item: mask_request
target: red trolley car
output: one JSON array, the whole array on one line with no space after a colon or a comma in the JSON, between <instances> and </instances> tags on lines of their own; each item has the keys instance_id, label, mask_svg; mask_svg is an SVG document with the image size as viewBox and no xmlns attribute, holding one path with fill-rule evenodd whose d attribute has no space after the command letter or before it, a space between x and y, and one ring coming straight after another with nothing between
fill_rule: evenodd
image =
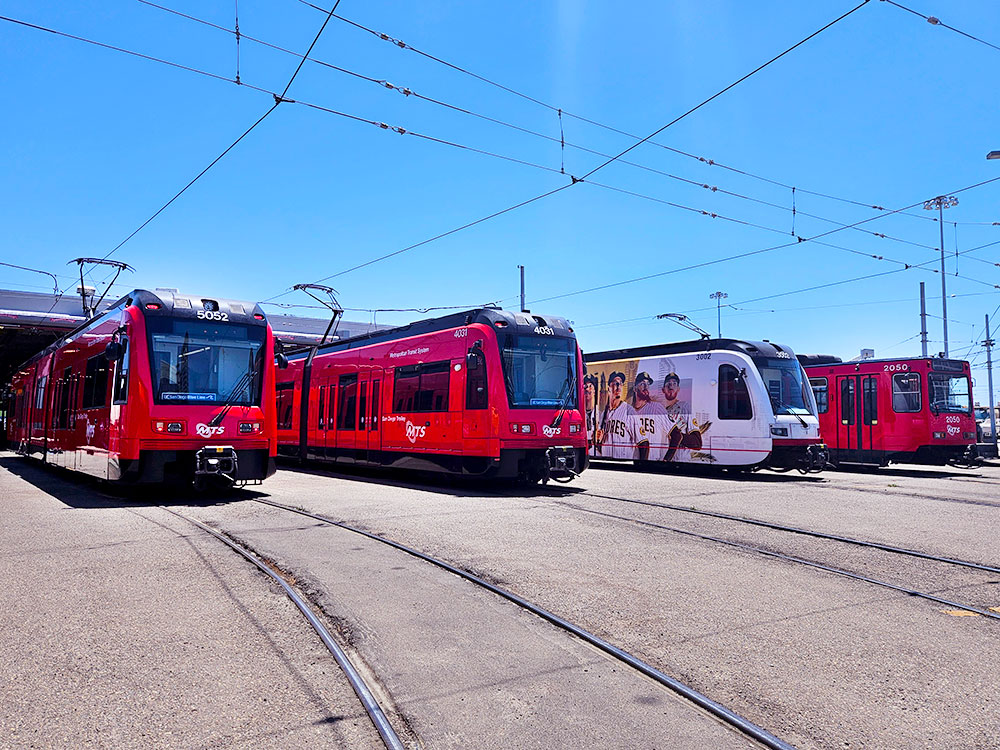
<instances>
[{"instance_id":1,"label":"red trolley car","mask_svg":"<svg viewBox=\"0 0 1000 750\"><path fill-rule=\"evenodd\" d=\"M828 446L831 463L864 463L886 466L890 462L927 464L968 463L975 458L976 424L972 410L969 362L939 358L893 359L871 359L843 363L838 357L822 355L803 355L798 358L806 370L818 404L821 433Z\"/></svg>"},{"instance_id":2,"label":"red trolley car","mask_svg":"<svg viewBox=\"0 0 1000 750\"><path fill-rule=\"evenodd\" d=\"M279 454L324 461L539 481L568 481L586 467L586 437L580 405L582 398L582 356L567 320L486 308L416 322L403 327L379 331L289 355L289 369L279 373L277 387Z\"/></svg>"},{"instance_id":3,"label":"red trolley car","mask_svg":"<svg viewBox=\"0 0 1000 750\"><path fill-rule=\"evenodd\" d=\"M253 303L195 297L164 291L135 290L25 363L14 376L10 387L8 442L21 453L38 456L47 463L120 483L191 482L211 478L240 483L265 479L275 471L274 356L272 334L263 312Z\"/></svg>"}]
</instances>

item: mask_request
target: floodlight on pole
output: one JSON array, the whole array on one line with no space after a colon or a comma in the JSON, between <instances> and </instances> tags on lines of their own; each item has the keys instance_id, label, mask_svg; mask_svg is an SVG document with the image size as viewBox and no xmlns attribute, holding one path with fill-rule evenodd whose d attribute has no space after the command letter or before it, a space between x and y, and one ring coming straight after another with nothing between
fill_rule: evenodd
<instances>
[{"instance_id":1,"label":"floodlight on pole","mask_svg":"<svg viewBox=\"0 0 1000 750\"><path fill-rule=\"evenodd\" d=\"M721 300L729 297L728 294L722 291L718 291L711 294L709 298L717 300L717 311L718 333L718 338L721 338Z\"/></svg>"},{"instance_id":2,"label":"floodlight on pole","mask_svg":"<svg viewBox=\"0 0 1000 750\"><path fill-rule=\"evenodd\" d=\"M940 242L941 261L942 307L943 339L945 357L949 356L947 316L947 304L945 262L943 231L943 209L958 206L958 198L954 196L938 196L933 199L925 202L923 208L927 210L938 210L939 214Z\"/></svg>"}]
</instances>

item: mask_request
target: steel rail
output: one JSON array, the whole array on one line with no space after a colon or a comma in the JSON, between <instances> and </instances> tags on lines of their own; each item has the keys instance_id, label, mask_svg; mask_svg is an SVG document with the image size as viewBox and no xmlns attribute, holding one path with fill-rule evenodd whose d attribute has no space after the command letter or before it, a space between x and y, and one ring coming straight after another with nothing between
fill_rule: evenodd
<instances>
[{"instance_id":1,"label":"steel rail","mask_svg":"<svg viewBox=\"0 0 1000 750\"><path fill-rule=\"evenodd\" d=\"M645 526L730 546L763 555L816 568L834 574L843 576L900 592L911 596L925 599L961 610L975 613L988 618L1000 620L1000 614L990 611L962 604L926 593L817 562L769 550L751 545L652 522L613 514L581 507L565 501L558 501L560 505L595 515Z\"/></svg>"},{"instance_id":2,"label":"steel rail","mask_svg":"<svg viewBox=\"0 0 1000 750\"><path fill-rule=\"evenodd\" d=\"M771 750L796 750L793 746L708 697L623 650L555 614L477 576L465 570L400 543L309 511L273 501L254 498L253 501L307 517L329 525L349 531L389 546L447 571L487 590L529 611L556 626L570 633L628 665L662 685L670 689Z\"/></svg>"},{"instance_id":3,"label":"steel rail","mask_svg":"<svg viewBox=\"0 0 1000 750\"><path fill-rule=\"evenodd\" d=\"M201 522L163 506L158 507L196 526L227 545L277 582L306 618L337 661L372 721L386 746L391 750L406 750L406 746L396 733L374 695L348 657L310 607L286 581L268 565L221 533Z\"/></svg>"},{"instance_id":4,"label":"steel rail","mask_svg":"<svg viewBox=\"0 0 1000 750\"><path fill-rule=\"evenodd\" d=\"M830 540L939 562L1000 574L1000 567L961 559L934 555L916 550L863 540L756 519L749 518L718 512L680 506L668 503L618 497L588 492L576 494L617 501L722 519L817 538Z\"/></svg>"}]
</instances>

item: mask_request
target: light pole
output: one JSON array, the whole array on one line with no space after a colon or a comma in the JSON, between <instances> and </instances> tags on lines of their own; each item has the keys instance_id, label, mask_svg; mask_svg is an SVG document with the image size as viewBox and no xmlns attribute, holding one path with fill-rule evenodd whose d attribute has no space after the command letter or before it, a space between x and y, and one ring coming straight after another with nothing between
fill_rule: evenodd
<instances>
[{"instance_id":1,"label":"light pole","mask_svg":"<svg viewBox=\"0 0 1000 750\"><path fill-rule=\"evenodd\" d=\"M985 341L983 345L986 349L987 353L988 386L989 392L989 409L992 440L994 444L994 450L1000 453L1000 445L998 441L994 403L993 380L991 351L996 342L990 338L989 319L988 314L985 319ZM987 154L987 160L1000 159L1000 151L993 150Z\"/></svg>"},{"instance_id":2,"label":"light pole","mask_svg":"<svg viewBox=\"0 0 1000 750\"><path fill-rule=\"evenodd\" d=\"M728 294L721 291L717 291L709 296L711 299L715 299L717 302L718 336L721 340L721 299L728 298Z\"/></svg>"},{"instance_id":3,"label":"light pole","mask_svg":"<svg viewBox=\"0 0 1000 750\"><path fill-rule=\"evenodd\" d=\"M942 305L943 338L945 358L949 356L947 317L947 302L943 229L943 209L958 206L959 200L954 196L939 196L924 203L924 210L931 210L938 209L939 215L941 265Z\"/></svg>"}]
</instances>

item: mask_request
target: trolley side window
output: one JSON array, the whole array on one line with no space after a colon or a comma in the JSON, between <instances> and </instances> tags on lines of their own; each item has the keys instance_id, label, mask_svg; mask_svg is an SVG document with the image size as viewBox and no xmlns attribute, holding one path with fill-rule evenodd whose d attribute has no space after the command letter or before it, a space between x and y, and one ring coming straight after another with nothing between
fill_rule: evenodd
<instances>
[{"instance_id":1,"label":"trolley side window","mask_svg":"<svg viewBox=\"0 0 1000 750\"><path fill-rule=\"evenodd\" d=\"M745 379L737 368L728 364L724 364L719 367L719 384L718 413L719 419L746 420L752 419L752 405L748 388Z\"/></svg>"},{"instance_id":2,"label":"trolley side window","mask_svg":"<svg viewBox=\"0 0 1000 750\"><path fill-rule=\"evenodd\" d=\"M450 361L444 361L396 368L393 398L393 410L397 413L430 412L448 412Z\"/></svg>"},{"instance_id":3,"label":"trolley side window","mask_svg":"<svg viewBox=\"0 0 1000 750\"><path fill-rule=\"evenodd\" d=\"M469 351L467 358L466 375L466 409L471 410L485 409L488 405L486 362L485 354L480 346L475 345Z\"/></svg>"},{"instance_id":4,"label":"trolley side window","mask_svg":"<svg viewBox=\"0 0 1000 750\"><path fill-rule=\"evenodd\" d=\"M72 376L72 367L68 367L64 370L59 397L58 422L57 426L64 429L70 426L71 397L75 380Z\"/></svg>"},{"instance_id":5,"label":"trolley side window","mask_svg":"<svg viewBox=\"0 0 1000 750\"><path fill-rule=\"evenodd\" d=\"M367 393L368 383L366 382L360 384L360 398L358 415L359 419L358 430L365 430L367 426L366 424L367 412Z\"/></svg>"},{"instance_id":6,"label":"trolley side window","mask_svg":"<svg viewBox=\"0 0 1000 750\"><path fill-rule=\"evenodd\" d=\"M370 430L378 430L379 418L380 380L375 380L372 385L371 417L370 424Z\"/></svg>"},{"instance_id":7,"label":"trolley side window","mask_svg":"<svg viewBox=\"0 0 1000 750\"><path fill-rule=\"evenodd\" d=\"M291 429L293 425L294 382L287 382L276 384L277 425L279 429Z\"/></svg>"},{"instance_id":8,"label":"trolley side window","mask_svg":"<svg viewBox=\"0 0 1000 750\"><path fill-rule=\"evenodd\" d=\"M102 353L88 359L86 365L82 409L104 407L107 402L108 378L108 364Z\"/></svg>"},{"instance_id":9,"label":"trolley side window","mask_svg":"<svg viewBox=\"0 0 1000 750\"><path fill-rule=\"evenodd\" d=\"M853 377L849 377L841 380L841 391L840 395L841 411L841 422L845 425L855 425L856 405L855 381Z\"/></svg>"},{"instance_id":10,"label":"trolley side window","mask_svg":"<svg viewBox=\"0 0 1000 750\"><path fill-rule=\"evenodd\" d=\"M123 404L127 403L129 376L129 339L123 336L120 341L121 347L121 354L117 361L116 368L116 374L114 383L113 404Z\"/></svg>"},{"instance_id":11,"label":"trolley side window","mask_svg":"<svg viewBox=\"0 0 1000 750\"><path fill-rule=\"evenodd\" d=\"M45 403L49 378L48 376L43 376L37 382L35 405L35 409L32 416L32 427L38 429L45 429L44 421L45 415Z\"/></svg>"},{"instance_id":12,"label":"trolley side window","mask_svg":"<svg viewBox=\"0 0 1000 750\"><path fill-rule=\"evenodd\" d=\"M326 406L325 402L326 396L326 388L321 385L318 389L319 394L318 407L318 429L322 430L326 429Z\"/></svg>"},{"instance_id":13,"label":"trolley side window","mask_svg":"<svg viewBox=\"0 0 1000 750\"><path fill-rule=\"evenodd\" d=\"M828 400L828 379L824 377L820 378L813 378L809 379L818 407L818 413L826 413L829 407Z\"/></svg>"},{"instance_id":14,"label":"trolley side window","mask_svg":"<svg viewBox=\"0 0 1000 750\"><path fill-rule=\"evenodd\" d=\"M339 394L337 410L337 430L356 430L358 378L357 374L339 376Z\"/></svg>"},{"instance_id":15,"label":"trolley side window","mask_svg":"<svg viewBox=\"0 0 1000 750\"><path fill-rule=\"evenodd\" d=\"M876 425L878 422L877 397L877 379L873 376L868 376L863 379L862 384L863 406L863 424L868 425Z\"/></svg>"},{"instance_id":16,"label":"trolley side window","mask_svg":"<svg viewBox=\"0 0 1000 750\"><path fill-rule=\"evenodd\" d=\"M919 373L913 372L895 373L892 378L892 394L893 411L903 413L912 413L921 411L921 378Z\"/></svg>"}]
</instances>

